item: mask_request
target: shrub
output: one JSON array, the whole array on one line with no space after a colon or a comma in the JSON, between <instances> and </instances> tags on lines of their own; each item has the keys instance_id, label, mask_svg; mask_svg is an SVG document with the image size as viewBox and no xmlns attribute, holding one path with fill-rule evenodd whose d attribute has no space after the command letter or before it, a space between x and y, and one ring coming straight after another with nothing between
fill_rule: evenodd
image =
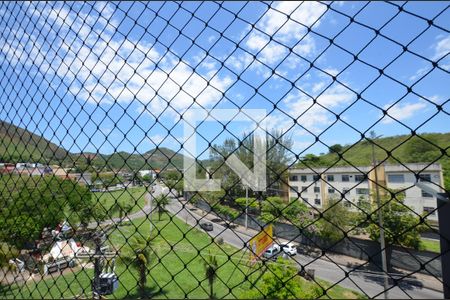
<instances>
[{"instance_id":1,"label":"shrub","mask_svg":"<svg viewBox=\"0 0 450 300\"><path fill-rule=\"evenodd\" d=\"M217 204L213 206L213 209L215 212L224 216L228 219L234 220L235 219L239 216L239 212L236 210L230 207L223 205Z\"/></svg>"},{"instance_id":2,"label":"shrub","mask_svg":"<svg viewBox=\"0 0 450 300\"><path fill-rule=\"evenodd\" d=\"M235 199L235 203L239 206L243 208L245 208L247 203L247 198L243 197L244 198L239 198ZM259 207L258 206L258 203L255 198L248 198L248 207L255 208Z\"/></svg>"}]
</instances>

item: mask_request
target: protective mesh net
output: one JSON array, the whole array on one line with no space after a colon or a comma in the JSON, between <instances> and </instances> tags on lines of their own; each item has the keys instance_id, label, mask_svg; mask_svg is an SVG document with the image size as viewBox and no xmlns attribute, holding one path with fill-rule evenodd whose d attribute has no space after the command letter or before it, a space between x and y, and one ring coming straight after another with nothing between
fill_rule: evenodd
<instances>
[{"instance_id":1,"label":"protective mesh net","mask_svg":"<svg viewBox=\"0 0 450 300\"><path fill-rule=\"evenodd\" d=\"M0 202L0 298L321 298L387 297L392 298L441 298L448 279L441 263L448 251L449 234L439 229L450 185L449 122L450 11L448 2L335 2L1 2L0 7L0 164Z\"/></svg>"}]
</instances>

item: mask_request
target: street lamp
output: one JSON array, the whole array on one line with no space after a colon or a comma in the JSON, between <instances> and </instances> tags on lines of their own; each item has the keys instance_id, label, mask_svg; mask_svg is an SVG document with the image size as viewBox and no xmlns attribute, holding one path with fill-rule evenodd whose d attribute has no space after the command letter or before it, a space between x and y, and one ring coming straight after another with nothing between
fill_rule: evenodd
<instances>
[{"instance_id":1,"label":"street lamp","mask_svg":"<svg viewBox=\"0 0 450 300\"><path fill-rule=\"evenodd\" d=\"M372 164L374 169L375 181L376 197L378 213L378 221L380 229L380 242L381 252L382 268L384 276L384 296L386 300L388 297L388 274L386 254L385 239L385 234L383 224L383 216L381 208L381 203L379 190L378 179L377 168L376 163L374 142L372 141L379 138L383 136L381 135L376 136L372 130L371 134L372 150Z\"/></svg>"}]
</instances>

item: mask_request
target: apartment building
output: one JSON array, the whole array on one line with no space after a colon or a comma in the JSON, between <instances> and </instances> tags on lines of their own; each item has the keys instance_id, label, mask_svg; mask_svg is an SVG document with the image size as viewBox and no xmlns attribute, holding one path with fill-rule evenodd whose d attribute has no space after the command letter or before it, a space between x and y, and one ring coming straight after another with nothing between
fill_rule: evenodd
<instances>
[{"instance_id":1,"label":"apartment building","mask_svg":"<svg viewBox=\"0 0 450 300\"><path fill-rule=\"evenodd\" d=\"M307 169L289 169L289 199L300 199L317 208L323 208L330 197L340 199L343 192L345 195L344 205L350 209L355 209L360 199L370 200L370 195L375 192L375 170L371 167L363 166L365 167L343 167ZM433 212L428 218L431 220L437 220L437 211L435 211L437 204L436 198L416 186L416 173L420 176L419 180L426 182L431 182L436 184L441 188L437 191L442 191L443 183L442 169L440 164L415 164L395 165L385 164L377 167L378 184L388 189L397 190L401 190L405 189L405 204L412 208L418 214L425 212ZM434 184L432 188L439 189ZM379 190L383 192L384 188Z\"/></svg>"}]
</instances>

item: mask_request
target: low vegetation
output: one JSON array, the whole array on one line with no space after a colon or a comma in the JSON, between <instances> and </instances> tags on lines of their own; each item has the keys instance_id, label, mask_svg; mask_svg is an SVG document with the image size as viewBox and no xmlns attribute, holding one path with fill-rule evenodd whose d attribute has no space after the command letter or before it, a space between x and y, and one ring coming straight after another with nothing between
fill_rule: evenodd
<instances>
[{"instance_id":1,"label":"low vegetation","mask_svg":"<svg viewBox=\"0 0 450 300\"><path fill-rule=\"evenodd\" d=\"M219 298L240 298L258 295L250 294L251 282L255 283L260 275L260 271L251 273L246 256L240 251L226 244L218 245L204 232L192 228L171 215L164 214L161 221L154 221L153 233L154 237L150 243L154 255L148 255L150 262L147 266L148 272L144 288L140 275L142 264L137 264L137 268L130 265L137 261L132 259L139 254L126 242L136 235L149 236L150 222L145 219L137 219L128 225L119 227L109 235L110 246L120 249L120 257L125 258L116 260L116 272L119 276L120 283L119 288L114 294L113 298L140 298L144 292L146 298L189 298L204 299L210 297L212 281L214 297ZM9 287L4 287L0 292L0 297L39 298L58 298L91 297L90 288L90 279L94 271L89 268L81 269L77 268L72 272L67 272L61 276L50 277L44 280L36 282L30 282L24 286L16 284ZM360 294L338 286L334 286L326 292L330 298L362 298ZM307 295L304 291L321 289L313 282L308 282L295 276L289 286L296 291L302 291L302 295ZM214 274L215 280L210 281L205 268L209 256L214 256L216 266ZM325 282L319 281L322 287L331 286ZM266 279L264 285L269 284Z\"/></svg>"},{"instance_id":2,"label":"low vegetation","mask_svg":"<svg viewBox=\"0 0 450 300\"><path fill-rule=\"evenodd\" d=\"M94 192L93 197L98 209L97 213L100 219L110 218L117 217L122 217L128 213L133 213L138 211L142 209L146 205L145 200L146 187L133 187L131 188L108 192Z\"/></svg>"}]
</instances>

